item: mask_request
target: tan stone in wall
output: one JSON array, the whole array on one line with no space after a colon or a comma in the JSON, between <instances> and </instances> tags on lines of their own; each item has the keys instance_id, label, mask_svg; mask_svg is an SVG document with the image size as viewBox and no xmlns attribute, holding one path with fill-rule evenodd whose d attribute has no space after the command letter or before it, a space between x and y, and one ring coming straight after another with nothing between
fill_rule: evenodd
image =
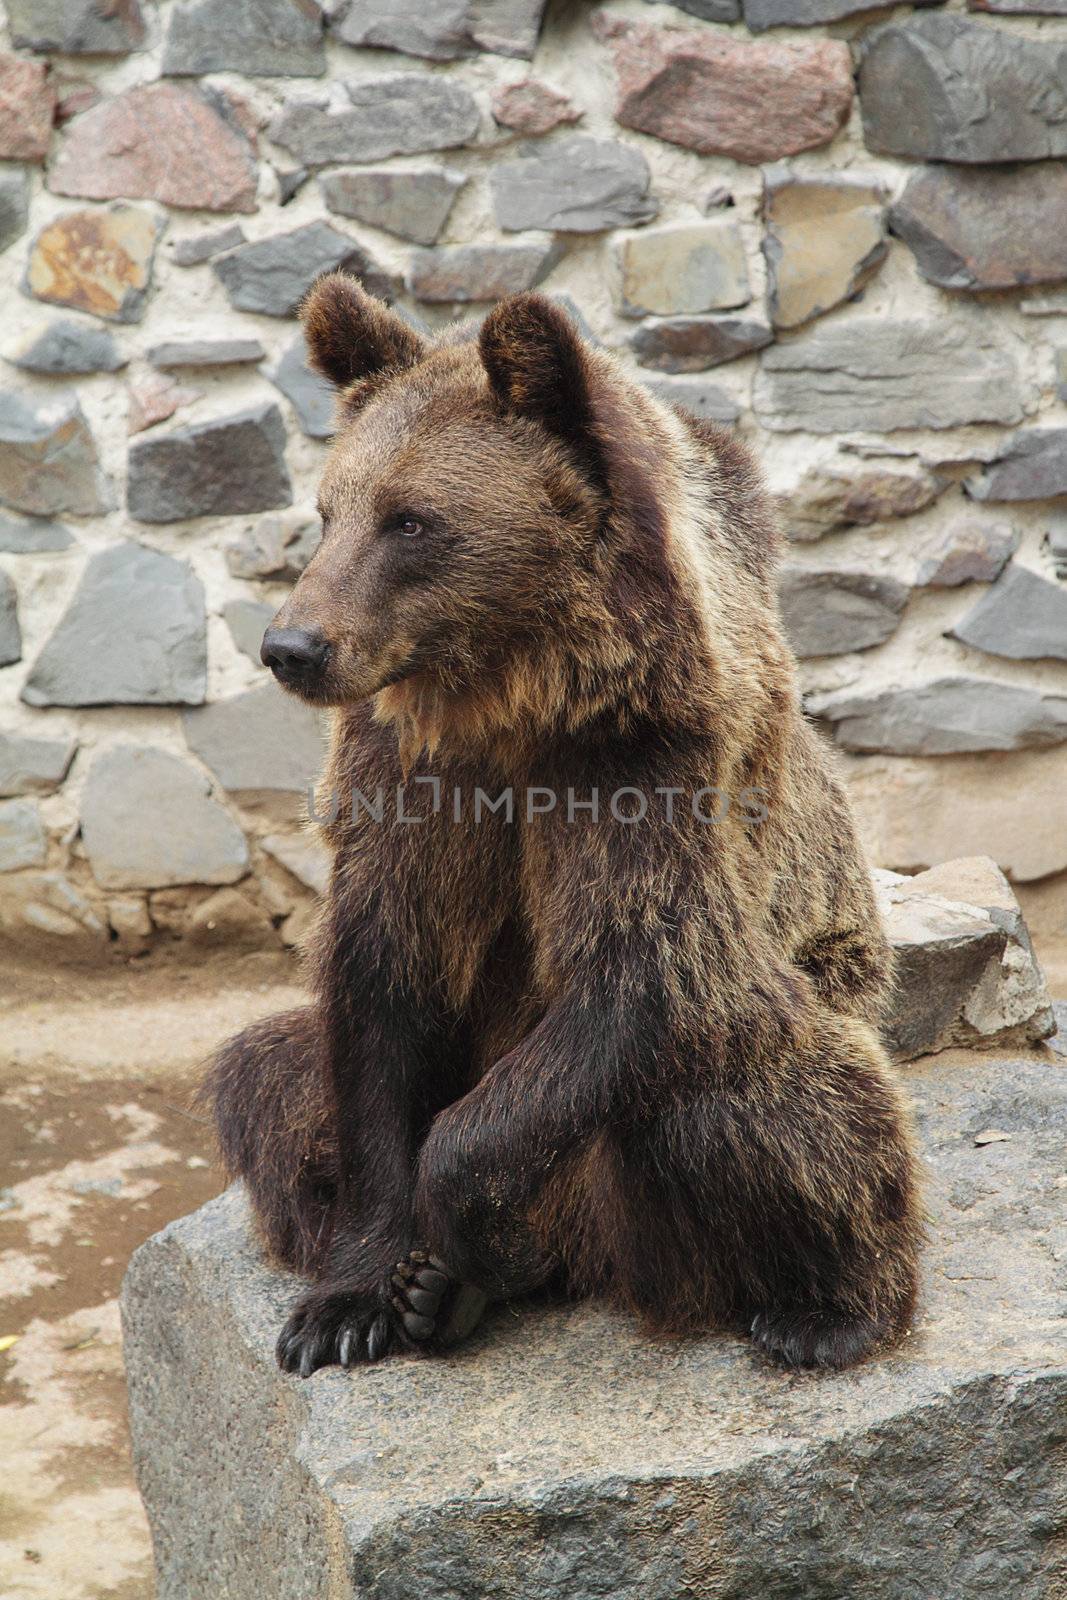
<instances>
[{"instance_id":1,"label":"tan stone in wall","mask_svg":"<svg viewBox=\"0 0 1067 1600\"><path fill-rule=\"evenodd\" d=\"M880 267L887 253L884 191L879 183L855 178L799 179L788 169L777 168L765 174L764 209L766 228L763 247L768 269L768 293L771 321L779 328L794 328L855 297Z\"/></svg>"},{"instance_id":2,"label":"tan stone in wall","mask_svg":"<svg viewBox=\"0 0 1067 1600\"><path fill-rule=\"evenodd\" d=\"M107 210L81 209L67 213L43 229L32 245L24 285L35 298L121 322L137 321L143 316L145 296L150 283L153 257L163 220L149 208L139 206L117 205Z\"/></svg>"},{"instance_id":3,"label":"tan stone in wall","mask_svg":"<svg viewBox=\"0 0 1067 1600\"><path fill-rule=\"evenodd\" d=\"M741 232L735 222L718 219L707 222L654 228L619 236L614 244L614 260L618 283L618 308L626 316L667 315L733 309L747 303L752 298Z\"/></svg>"}]
</instances>

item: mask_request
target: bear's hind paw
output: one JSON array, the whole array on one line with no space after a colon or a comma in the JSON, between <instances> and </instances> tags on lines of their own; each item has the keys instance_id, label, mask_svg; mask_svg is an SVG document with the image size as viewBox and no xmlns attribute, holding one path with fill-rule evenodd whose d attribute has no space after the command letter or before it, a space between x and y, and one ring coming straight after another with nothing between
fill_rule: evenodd
<instances>
[{"instance_id":1,"label":"bear's hind paw","mask_svg":"<svg viewBox=\"0 0 1067 1600\"><path fill-rule=\"evenodd\" d=\"M405 1334L419 1345L443 1348L458 1342L469 1334L480 1320L487 1298L478 1290L451 1277L441 1261L420 1251L413 1251L397 1265L391 1280L391 1300Z\"/></svg>"},{"instance_id":2,"label":"bear's hind paw","mask_svg":"<svg viewBox=\"0 0 1067 1600\"><path fill-rule=\"evenodd\" d=\"M759 1312L752 1322L750 1332L755 1346L781 1366L795 1368L845 1368L857 1362L878 1343L884 1331L873 1318L836 1311L797 1310L791 1311Z\"/></svg>"}]
</instances>

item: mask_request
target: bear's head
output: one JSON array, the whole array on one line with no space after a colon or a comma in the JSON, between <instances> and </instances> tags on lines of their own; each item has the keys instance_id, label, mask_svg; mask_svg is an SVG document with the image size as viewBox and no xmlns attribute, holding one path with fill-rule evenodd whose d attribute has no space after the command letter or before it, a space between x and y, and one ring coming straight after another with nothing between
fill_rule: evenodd
<instances>
[{"instance_id":1,"label":"bear's head","mask_svg":"<svg viewBox=\"0 0 1067 1600\"><path fill-rule=\"evenodd\" d=\"M505 299L486 317L477 339L425 338L345 274L320 279L302 314L310 360L338 389L337 428L319 491L322 543L265 635L261 656L283 686L315 705L344 706L373 697L378 717L408 723L431 746L447 727L516 723L575 704L585 690L624 673L634 652L647 647L650 606L663 581L663 511L654 488L681 425L581 339L567 315L542 295L526 294Z\"/></svg>"}]
</instances>

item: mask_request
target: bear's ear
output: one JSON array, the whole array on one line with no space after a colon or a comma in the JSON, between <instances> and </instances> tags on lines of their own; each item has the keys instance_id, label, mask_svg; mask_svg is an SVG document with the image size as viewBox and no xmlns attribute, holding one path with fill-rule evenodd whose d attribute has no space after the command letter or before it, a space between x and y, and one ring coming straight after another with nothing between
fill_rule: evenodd
<instances>
[{"instance_id":1,"label":"bear's ear","mask_svg":"<svg viewBox=\"0 0 1067 1600\"><path fill-rule=\"evenodd\" d=\"M597 455L588 363L581 339L566 313L544 296L526 292L504 299L485 319L479 337L480 354L493 393L502 407L537 421L588 456Z\"/></svg>"},{"instance_id":2,"label":"bear's ear","mask_svg":"<svg viewBox=\"0 0 1067 1600\"><path fill-rule=\"evenodd\" d=\"M338 271L320 278L309 292L300 311L311 364L327 379L342 388L386 368L414 366L425 349L425 340L381 301L367 294L352 277Z\"/></svg>"}]
</instances>

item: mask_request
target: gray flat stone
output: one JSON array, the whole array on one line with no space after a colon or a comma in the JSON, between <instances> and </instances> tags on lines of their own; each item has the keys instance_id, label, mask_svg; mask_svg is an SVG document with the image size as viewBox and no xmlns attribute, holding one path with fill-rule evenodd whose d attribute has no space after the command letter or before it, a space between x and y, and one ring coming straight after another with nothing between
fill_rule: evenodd
<instances>
[{"instance_id":1,"label":"gray flat stone","mask_svg":"<svg viewBox=\"0 0 1067 1600\"><path fill-rule=\"evenodd\" d=\"M728 425L736 422L740 414L740 407L728 391L701 378L693 377L643 379L646 388L660 400L672 406L679 406L700 419Z\"/></svg>"},{"instance_id":2,"label":"gray flat stone","mask_svg":"<svg viewBox=\"0 0 1067 1600\"><path fill-rule=\"evenodd\" d=\"M33 328L6 347L3 358L18 368L50 375L119 371L127 365L128 357L121 351L109 329L70 318L57 318L35 324Z\"/></svg>"},{"instance_id":3,"label":"gray flat stone","mask_svg":"<svg viewBox=\"0 0 1067 1600\"><path fill-rule=\"evenodd\" d=\"M0 667L9 665L21 659L22 651L22 640L18 617L17 594L14 582L7 573L0 571Z\"/></svg>"},{"instance_id":4,"label":"gray flat stone","mask_svg":"<svg viewBox=\"0 0 1067 1600\"><path fill-rule=\"evenodd\" d=\"M248 848L243 832L211 790L209 780L191 762L158 748L125 744L106 749L93 760L80 803L82 839L95 880L105 889L161 888L193 883L216 884L235 882L248 871Z\"/></svg>"},{"instance_id":5,"label":"gray flat stone","mask_svg":"<svg viewBox=\"0 0 1067 1600\"><path fill-rule=\"evenodd\" d=\"M200 337L192 339L171 339L149 346L145 356L155 367L163 369L226 366L258 362L265 358L266 353L259 339L249 337L213 338Z\"/></svg>"},{"instance_id":6,"label":"gray flat stone","mask_svg":"<svg viewBox=\"0 0 1067 1600\"><path fill-rule=\"evenodd\" d=\"M939 13L890 24L868 36L861 59L859 84L865 143L870 150L912 158L971 163L993 163L1036 160L1067 155L1067 126L1062 107L1062 67L1059 50L1043 39L1026 37L951 13Z\"/></svg>"},{"instance_id":7,"label":"gray flat stone","mask_svg":"<svg viewBox=\"0 0 1067 1600\"><path fill-rule=\"evenodd\" d=\"M494 300L535 287L549 274L561 257L563 251L555 240L532 238L521 244L507 245L475 245L419 249L413 252L406 280L409 291L422 301L429 303L468 303Z\"/></svg>"},{"instance_id":8,"label":"gray flat stone","mask_svg":"<svg viewBox=\"0 0 1067 1600\"><path fill-rule=\"evenodd\" d=\"M863 690L846 689L807 697L806 708L811 715L831 721L836 741L846 749L863 753L884 753L902 755L940 755L979 751L1045 748L1067 741L1067 697L1029 687L958 675L904 687Z\"/></svg>"},{"instance_id":9,"label":"gray flat stone","mask_svg":"<svg viewBox=\"0 0 1067 1600\"><path fill-rule=\"evenodd\" d=\"M7 0L6 9L13 44L38 51L54 51L68 54L123 55L140 48L145 41L145 26L139 0L71 0Z\"/></svg>"},{"instance_id":10,"label":"gray flat stone","mask_svg":"<svg viewBox=\"0 0 1067 1600\"><path fill-rule=\"evenodd\" d=\"M187 563L128 541L91 555L72 600L38 655L21 694L31 705L200 704L206 688L206 621L203 585Z\"/></svg>"},{"instance_id":11,"label":"gray flat stone","mask_svg":"<svg viewBox=\"0 0 1067 1600\"><path fill-rule=\"evenodd\" d=\"M325 894L329 883L331 868L331 857L325 848L309 833L297 835L274 835L263 838L261 842L264 851L307 887L319 894Z\"/></svg>"},{"instance_id":12,"label":"gray flat stone","mask_svg":"<svg viewBox=\"0 0 1067 1600\"><path fill-rule=\"evenodd\" d=\"M357 275L369 292L391 299L394 283L359 245L324 221L316 221L288 232L241 245L213 261L213 269L234 309L281 317L293 317L317 277L329 271L344 270Z\"/></svg>"},{"instance_id":13,"label":"gray flat stone","mask_svg":"<svg viewBox=\"0 0 1067 1600\"><path fill-rule=\"evenodd\" d=\"M307 167L349 162L367 163L399 155L446 149L466 144L476 136L480 119L478 105L469 91L450 79L419 74L393 74L334 83L328 92L289 98L270 126L270 138Z\"/></svg>"},{"instance_id":14,"label":"gray flat stone","mask_svg":"<svg viewBox=\"0 0 1067 1600\"><path fill-rule=\"evenodd\" d=\"M227 545L225 551L227 566L232 576L240 578L295 582L310 560L321 539L321 522L316 512L302 508L295 509L264 517L240 537Z\"/></svg>"},{"instance_id":15,"label":"gray flat stone","mask_svg":"<svg viewBox=\"0 0 1067 1600\"><path fill-rule=\"evenodd\" d=\"M870 648L883 642L896 631L910 592L906 585L891 577L855 570L828 567L815 568L787 562L779 573L778 594L786 634L796 655L802 658L841 654Z\"/></svg>"},{"instance_id":16,"label":"gray flat stone","mask_svg":"<svg viewBox=\"0 0 1067 1600\"><path fill-rule=\"evenodd\" d=\"M13 167L0 169L0 253L24 233L28 223L30 192L28 174L24 168Z\"/></svg>"},{"instance_id":17,"label":"gray flat stone","mask_svg":"<svg viewBox=\"0 0 1067 1600\"><path fill-rule=\"evenodd\" d=\"M489 182L496 222L505 231L536 229L583 233L647 222L658 213L658 203L648 195L651 174L643 153L617 141L574 135L546 146L533 143L523 146L517 159L498 162L491 168Z\"/></svg>"},{"instance_id":18,"label":"gray flat stone","mask_svg":"<svg viewBox=\"0 0 1067 1600\"><path fill-rule=\"evenodd\" d=\"M0 874L44 865L47 857L47 836L37 802L26 799L0 800Z\"/></svg>"},{"instance_id":19,"label":"gray flat stone","mask_svg":"<svg viewBox=\"0 0 1067 1600\"><path fill-rule=\"evenodd\" d=\"M972 422L1018 422L1028 394L1010 353L983 330L948 322L924 323L880 317L854 317L844 322L818 326L792 341L773 345L762 353L754 393L755 410L762 424L774 431L807 431L820 434L865 429L888 431L909 428L947 428Z\"/></svg>"},{"instance_id":20,"label":"gray flat stone","mask_svg":"<svg viewBox=\"0 0 1067 1600\"><path fill-rule=\"evenodd\" d=\"M678 313L697 313L734 308L749 303L751 292L743 240L737 224L725 217L704 222L670 225L618 236L612 243L612 262L619 310L624 316L638 317L649 313L668 316Z\"/></svg>"},{"instance_id":21,"label":"gray flat stone","mask_svg":"<svg viewBox=\"0 0 1067 1600\"><path fill-rule=\"evenodd\" d=\"M1000 574L1018 546L1020 534L1007 523L984 525L973 522L960 522L938 535L922 550L914 581L916 585L943 588L955 587L968 582L992 583Z\"/></svg>"},{"instance_id":22,"label":"gray flat stone","mask_svg":"<svg viewBox=\"0 0 1067 1600\"><path fill-rule=\"evenodd\" d=\"M292 404L303 432L313 438L326 439L333 435L336 398L335 388L309 366L304 336L301 331L288 346L280 359L268 372L270 379Z\"/></svg>"},{"instance_id":23,"label":"gray flat stone","mask_svg":"<svg viewBox=\"0 0 1067 1600\"><path fill-rule=\"evenodd\" d=\"M315 711L294 699L272 681L182 714L188 747L209 767L227 791L251 792L282 791L303 795L316 783L325 754L321 719Z\"/></svg>"},{"instance_id":24,"label":"gray flat stone","mask_svg":"<svg viewBox=\"0 0 1067 1600\"><path fill-rule=\"evenodd\" d=\"M1061 513L1051 515L1048 520L1048 529L1045 537L1057 578L1067 578L1067 516Z\"/></svg>"},{"instance_id":25,"label":"gray flat stone","mask_svg":"<svg viewBox=\"0 0 1067 1600\"><path fill-rule=\"evenodd\" d=\"M673 0L674 8L707 21L720 22L733 22L740 19L741 11L740 0ZM646 0L646 3L662 4L664 0Z\"/></svg>"},{"instance_id":26,"label":"gray flat stone","mask_svg":"<svg viewBox=\"0 0 1067 1600\"><path fill-rule=\"evenodd\" d=\"M47 519L14 517L0 511L0 552L21 554L60 551L70 548L74 541L69 529L63 525Z\"/></svg>"},{"instance_id":27,"label":"gray flat stone","mask_svg":"<svg viewBox=\"0 0 1067 1600\"><path fill-rule=\"evenodd\" d=\"M129 448L127 503L131 516L148 523L167 523L205 515L222 515L270 509L291 503L291 487L285 463L286 430L277 404L270 403L222 418L134 441Z\"/></svg>"},{"instance_id":28,"label":"gray flat stone","mask_svg":"<svg viewBox=\"0 0 1067 1600\"><path fill-rule=\"evenodd\" d=\"M0 796L50 793L59 787L65 778L77 747L77 741L69 737L50 739L0 731Z\"/></svg>"},{"instance_id":29,"label":"gray flat stone","mask_svg":"<svg viewBox=\"0 0 1067 1600\"><path fill-rule=\"evenodd\" d=\"M224 252L234 248L245 241L244 231L239 223L232 223L224 227L174 240L171 247L171 256L177 266L191 267L207 261Z\"/></svg>"},{"instance_id":30,"label":"gray flat stone","mask_svg":"<svg viewBox=\"0 0 1067 1600\"><path fill-rule=\"evenodd\" d=\"M66 393L34 403L35 398L8 390L0 392L0 502L21 511L46 516L65 513L91 515L110 509L112 502L108 484L100 471L94 438L79 406L76 394Z\"/></svg>"},{"instance_id":31,"label":"gray flat stone","mask_svg":"<svg viewBox=\"0 0 1067 1600\"><path fill-rule=\"evenodd\" d=\"M763 348L773 341L773 332L766 323L733 316L692 316L648 320L632 334L628 342L638 362L644 367L671 373L695 372L710 369Z\"/></svg>"},{"instance_id":32,"label":"gray flat stone","mask_svg":"<svg viewBox=\"0 0 1067 1600\"><path fill-rule=\"evenodd\" d=\"M1013 562L979 601L949 632L949 637L993 655L1018 660L1056 659L1067 660L1067 588Z\"/></svg>"},{"instance_id":33,"label":"gray flat stone","mask_svg":"<svg viewBox=\"0 0 1067 1600\"><path fill-rule=\"evenodd\" d=\"M242 598L227 601L222 608L222 614L237 649L257 665L261 663L260 649L264 632L275 614L278 607L266 603Z\"/></svg>"},{"instance_id":34,"label":"gray flat stone","mask_svg":"<svg viewBox=\"0 0 1067 1600\"><path fill-rule=\"evenodd\" d=\"M530 57L534 52L546 0L342 0L331 16L331 31L346 44L390 49L433 60L451 60L483 50L510 56Z\"/></svg>"},{"instance_id":35,"label":"gray flat stone","mask_svg":"<svg viewBox=\"0 0 1067 1600\"><path fill-rule=\"evenodd\" d=\"M164 42L162 72L168 75L196 75L233 70L251 76L305 77L322 75L325 70L322 11L315 0L190 0L173 7Z\"/></svg>"},{"instance_id":36,"label":"gray flat stone","mask_svg":"<svg viewBox=\"0 0 1067 1600\"><path fill-rule=\"evenodd\" d=\"M835 466L806 468L794 487L778 497L779 510L791 542L813 542L829 532L848 527L869 526L912 515L933 504L949 485L927 472L904 472L871 466L862 471L843 471Z\"/></svg>"},{"instance_id":37,"label":"gray flat stone","mask_svg":"<svg viewBox=\"0 0 1067 1600\"><path fill-rule=\"evenodd\" d=\"M384 230L417 244L432 245L439 237L457 195L466 181L465 174L446 168L430 167L409 170L361 168L340 169L320 177L319 186L327 207L332 212Z\"/></svg>"},{"instance_id":38,"label":"gray flat stone","mask_svg":"<svg viewBox=\"0 0 1067 1600\"><path fill-rule=\"evenodd\" d=\"M1054 1529L1063 1495L1058 1450L1067 1390L1062 1224L1067 1084L1061 1065L974 1056L963 1070L921 1062L905 1076L928 1173L929 1234L916 1330L900 1349L843 1375L785 1375L759 1362L745 1343L720 1335L663 1346L639 1337L630 1320L595 1303L499 1308L467 1347L445 1360L399 1358L349 1372L326 1368L305 1381L278 1373L272 1347L300 1284L263 1266L243 1195L236 1188L164 1230L134 1254L121 1297L135 1465L155 1541L159 1600L226 1592L228 1600L330 1595L335 1600L511 1600L678 1600L684 1593L704 1600L1009 1596L1014 1600L1049 1600L1067 1574ZM1010 1137L981 1147L974 1137L994 1127Z\"/></svg>"},{"instance_id":39,"label":"gray flat stone","mask_svg":"<svg viewBox=\"0 0 1067 1600\"><path fill-rule=\"evenodd\" d=\"M944 289L974 291L1058 282L1067 277L1067 170L1055 163L1004 169L930 166L913 175L890 213L890 229L909 246L924 278Z\"/></svg>"},{"instance_id":40,"label":"gray flat stone","mask_svg":"<svg viewBox=\"0 0 1067 1600\"><path fill-rule=\"evenodd\" d=\"M744 0L743 8L745 25L753 33L780 26L795 27L813 26L841 20L872 9L870 0ZM918 0L918 4L937 4L940 0Z\"/></svg>"},{"instance_id":41,"label":"gray flat stone","mask_svg":"<svg viewBox=\"0 0 1067 1600\"><path fill-rule=\"evenodd\" d=\"M1067 428L1036 428L1019 432L1009 441L1004 450L989 463L981 476L966 483L966 491L974 500L1008 502L1045 499L1067 494Z\"/></svg>"}]
</instances>

